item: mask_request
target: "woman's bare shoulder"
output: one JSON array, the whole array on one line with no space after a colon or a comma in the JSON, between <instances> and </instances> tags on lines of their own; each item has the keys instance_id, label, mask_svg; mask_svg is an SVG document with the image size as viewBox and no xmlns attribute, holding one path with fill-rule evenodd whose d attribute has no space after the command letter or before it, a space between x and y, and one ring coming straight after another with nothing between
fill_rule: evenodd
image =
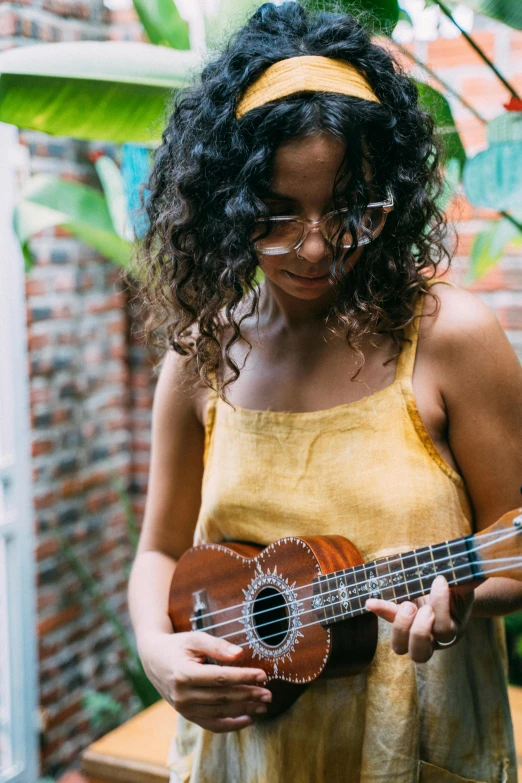
<instances>
[{"instance_id":1,"label":"woman's bare shoulder","mask_svg":"<svg viewBox=\"0 0 522 783\"><path fill-rule=\"evenodd\" d=\"M437 307L434 298L428 295L424 307L420 330L433 344L434 348L446 350L452 347L457 349L472 345L490 335L500 335L505 336L497 318L487 305L475 294L456 285L449 285L439 282L431 285L430 290L438 300Z\"/></svg>"},{"instance_id":2,"label":"woman's bare shoulder","mask_svg":"<svg viewBox=\"0 0 522 783\"><path fill-rule=\"evenodd\" d=\"M502 514L519 503L519 491L522 466L522 367L505 333L495 315L477 295L457 287L434 285L432 290L440 298L440 310L435 316L422 319L421 333L425 330L424 356L431 371L431 377L441 395L448 422L449 444L466 484L474 509L478 530L490 524ZM434 307L431 301L426 308L427 313Z\"/></svg>"}]
</instances>

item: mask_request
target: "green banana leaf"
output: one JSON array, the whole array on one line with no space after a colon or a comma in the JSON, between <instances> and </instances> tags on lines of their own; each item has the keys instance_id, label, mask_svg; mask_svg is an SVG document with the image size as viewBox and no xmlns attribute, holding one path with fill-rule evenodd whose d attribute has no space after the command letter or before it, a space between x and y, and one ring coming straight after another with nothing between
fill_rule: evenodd
<instances>
[{"instance_id":1,"label":"green banana leaf","mask_svg":"<svg viewBox=\"0 0 522 783\"><path fill-rule=\"evenodd\" d=\"M462 170L466 162L466 153L455 124L450 106L446 98L439 92L430 86L422 82L417 82L417 86L419 91L419 101L422 107L433 117L442 141L443 153L443 162L447 162L453 159L458 161Z\"/></svg>"},{"instance_id":2,"label":"green banana leaf","mask_svg":"<svg viewBox=\"0 0 522 783\"><path fill-rule=\"evenodd\" d=\"M53 134L118 142L130 141L153 144L160 138L163 127L165 110L173 91L187 85L191 70L199 65L199 56L192 52L184 52L144 43L128 42L77 42L38 45L16 48L0 53L0 121Z\"/></svg>"},{"instance_id":3,"label":"green banana leaf","mask_svg":"<svg viewBox=\"0 0 522 783\"><path fill-rule=\"evenodd\" d=\"M133 0L134 7L147 34L152 44L167 46L179 50L190 50L189 25L180 15L174 0Z\"/></svg>"},{"instance_id":4,"label":"green banana leaf","mask_svg":"<svg viewBox=\"0 0 522 783\"><path fill-rule=\"evenodd\" d=\"M466 194L471 203L477 206L509 211L521 203L522 195L522 141L497 143L479 153L467 162L464 169L463 181Z\"/></svg>"},{"instance_id":5,"label":"green banana leaf","mask_svg":"<svg viewBox=\"0 0 522 783\"><path fill-rule=\"evenodd\" d=\"M493 223L484 231L476 236L471 250L470 265L468 276L468 282L472 282L487 273L498 261L502 256L507 245L514 243L522 246L522 233L508 220L503 218Z\"/></svg>"},{"instance_id":6,"label":"green banana leaf","mask_svg":"<svg viewBox=\"0 0 522 783\"><path fill-rule=\"evenodd\" d=\"M459 0L465 5L477 12L485 15L502 22L516 29L522 29L522 4L521 0Z\"/></svg>"},{"instance_id":7,"label":"green banana leaf","mask_svg":"<svg viewBox=\"0 0 522 783\"><path fill-rule=\"evenodd\" d=\"M84 184L64 181L50 175L36 175L30 179L21 194L21 198L15 210L14 220L15 230L22 246L27 272L32 267L32 259L28 246L29 241L34 234L45 229L57 226L65 228L119 266L130 269L132 254L132 245L121 239L115 232L105 198L100 192Z\"/></svg>"},{"instance_id":8,"label":"green banana leaf","mask_svg":"<svg viewBox=\"0 0 522 783\"><path fill-rule=\"evenodd\" d=\"M358 17L376 32L391 35L399 19L399 9L398 0L304 0L304 5L313 10L327 10L338 11L341 9Z\"/></svg>"},{"instance_id":9,"label":"green banana leaf","mask_svg":"<svg viewBox=\"0 0 522 783\"><path fill-rule=\"evenodd\" d=\"M128 242L133 242L133 233L127 206L127 198L125 192L123 180L120 170L114 161L109 156L102 156L95 163L95 167L100 180L113 226L118 236Z\"/></svg>"}]
</instances>

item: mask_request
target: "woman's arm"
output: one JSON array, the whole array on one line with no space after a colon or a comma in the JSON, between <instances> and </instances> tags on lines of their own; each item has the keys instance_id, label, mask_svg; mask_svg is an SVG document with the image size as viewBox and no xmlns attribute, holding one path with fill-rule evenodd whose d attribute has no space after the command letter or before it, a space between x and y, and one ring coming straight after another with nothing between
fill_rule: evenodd
<instances>
[{"instance_id":1,"label":"woman's arm","mask_svg":"<svg viewBox=\"0 0 522 783\"><path fill-rule=\"evenodd\" d=\"M522 505L520 490L522 483L522 368L499 322L482 301L470 293L460 289L439 285L435 289L441 300L441 310L432 329L434 333L433 348L440 371L440 386L448 417L448 441L468 489L474 513L476 529L482 530L492 524L507 511ZM512 579L490 578L476 589L473 614L479 616L503 615L522 608L522 583Z\"/></svg>"},{"instance_id":2,"label":"woman's arm","mask_svg":"<svg viewBox=\"0 0 522 783\"><path fill-rule=\"evenodd\" d=\"M432 368L432 378L446 412L448 443L469 492L477 531L487 528L506 512L522 504L520 489L522 482L522 368L498 321L480 299L461 289L436 284L433 291L439 296L441 304L439 314L421 319L419 348L423 350L422 363ZM444 642L461 635L470 616L491 616L507 614L522 608L522 581L493 577L484 582L473 591L450 590L443 577L437 577L429 597L414 603L406 602L399 607L389 602L370 600L367 607L393 624L392 645L396 653L409 655L419 663L428 660L434 652L434 638ZM424 312L430 312L433 306L428 298Z\"/></svg>"},{"instance_id":3,"label":"woman's arm","mask_svg":"<svg viewBox=\"0 0 522 783\"><path fill-rule=\"evenodd\" d=\"M260 669L205 664L208 657L227 663L239 662L243 649L205 633L174 633L168 613L169 590L177 559L191 546L201 501L201 485L203 473L204 430L196 414L197 394L186 377L186 360L169 350L165 357L154 395L151 462L145 512L138 548L128 584L129 608L139 654L148 677L163 697L187 718L212 731L233 731L252 724L252 714L267 711L264 702L271 700L271 693L262 687L267 675Z\"/></svg>"},{"instance_id":4,"label":"woman's arm","mask_svg":"<svg viewBox=\"0 0 522 783\"><path fill-rule=\"evenodd\" d=\"M152 449L145 511L139 543L128 586L129 609L138 647L144 637L152 631L172 632L172 625L168 616L168 592L176 561L191 545L201 499L200 494L203 466L204 431L196 415L194 399L195 392L186 392L185 359L169 350L165 356L155 390L152 414Z\"/></svg>"}]
</instances>

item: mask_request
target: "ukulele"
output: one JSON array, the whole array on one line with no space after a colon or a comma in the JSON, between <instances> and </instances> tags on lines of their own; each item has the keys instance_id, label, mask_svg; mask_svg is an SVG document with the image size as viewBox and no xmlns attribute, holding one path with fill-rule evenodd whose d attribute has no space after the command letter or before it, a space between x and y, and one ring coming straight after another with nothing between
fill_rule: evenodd
<instances>
[{"instance_id":1,"label":"ukulele","mask_svg":"<svg viewBox=\"0 0 522 783\"><path fill-rule=\"evenodd\" d=\"M364 608L367 598L380 598L398 603L427 594L436 576L443 573L451 587L481 581L493 575L522 580L519 569L522 563L522 507L506 514L490 527L476 534L365 562L356 547L346 538L336 535L282 538L264 548L254 544L239 542L200 545L187 550L179 560L170 586L169 615L176 632L203 631L225 639L245 649L240 663L226 665L259 666L267 673L267 688L274 694L266 714L255 719L265 720L280 714L296 701L308 684L320 676L335 677L357 674L370 664L377 646L377 617Z\"/></svg>"}]
</instances>

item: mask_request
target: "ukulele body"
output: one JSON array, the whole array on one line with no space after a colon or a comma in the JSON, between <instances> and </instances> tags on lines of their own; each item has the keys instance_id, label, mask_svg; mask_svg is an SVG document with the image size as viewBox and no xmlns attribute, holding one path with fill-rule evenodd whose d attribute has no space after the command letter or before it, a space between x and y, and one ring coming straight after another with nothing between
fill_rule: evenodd
<instances>
[{"instance_id":1,"label":"ukulele body","mask_svg":"<svg viewBox=\"0 0 522 783\"><path fill-rule=\"evenodd\" d=\"M357 549L344 536L284 537L265 548L245 543L207 544L189 549L178 562L171 585L169 599L169 615L176 632L204 631L243 646L240 666L262 668L267 674L267 687L274 696L262 721L282 713L299 697L308 684L320 676L335 677L359 674L372 661L377 645L377 617L369 613L330 624L325 623L325 603L338 604L340 592L336 591L317 600L321 593L318 577L340 569L363 564L363 559Z\"/></svg>"}]
</instances>

